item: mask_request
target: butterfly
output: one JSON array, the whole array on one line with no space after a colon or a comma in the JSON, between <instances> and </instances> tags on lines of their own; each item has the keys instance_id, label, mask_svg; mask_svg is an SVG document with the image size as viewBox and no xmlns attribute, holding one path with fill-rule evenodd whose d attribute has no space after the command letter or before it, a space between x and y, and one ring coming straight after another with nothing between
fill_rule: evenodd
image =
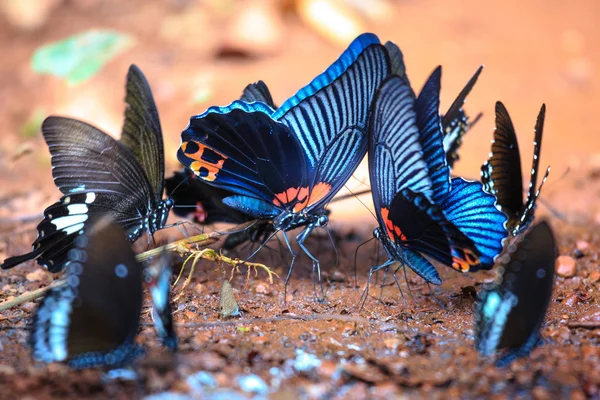
<instances>
[{"instance_id":1,"label":"butterfly","mask_svg":"<svg viewBox=\"0 0 600 400\"><path fill-rule=\"evenodd\" d=\"M436 269L423 255L428 256L459 271L463 272L492 267L496 256L501 252L507 233L505 226L506 216L496 208L494 196L483 191L482 183L456 178L451 178L443 146L443 136L439 112L439 99L441 75L441 66L431 74L417 98L405 76L391 75L382 83L375 96L370 117L369 152L369 170L374 204L379 227L375 229L374 235L382 244L388 256L388 262L370 269L369 280L373 273L398 261L407 266L428 282L439 285L441 279Z\"/></svg>"},{"instance_id":2,"label":"butterfly","mask_svg":"<svg viewBox=\"0 0 600 400\"><path fill-rule=\"evenodd\" d=\"M501 273L495 283L481 294L477 304L476 317L476 345L479 352L486 356L490 356L500 349L507 349L506 354L496 362L498 366L506 366L516 358L528 355L540 341L539 330L545 318L552 292L556 257L558 253L555 239L549 224L544 221L529 229L525 234L518 237L516 246L510 246L500 260L507 259L497 267Z\"/></svg>"},{"instance_id":3,"label":"butterfly","mask_svg":"<svg viewBox=\"0 0 600 400\"><path fill-rule=\"evenodd\" d=\"M316 227L326 227L328 219L323 208L347 181L365 155L367 147L367 121L370 104L376 89L390 71L387 52L374 34L363 34L353 41L345 52L323 73L285 102L276 110L261 101L250 102L236 101L225 107L212 107L202 114L191 118L188 126L182 133L182 142L178 152L179 161L207 183L236 193L222 200L225 204L255 218L273 221L274 233L282 231L288 248L293 255L286 283L289 279L296 256L293 252L286 232L300 226L306 226L296 238L300 248L313 260L313 271L320 271L319 261L304 247L304 241Z\"/></svg>"},{"instance_id":4,"label":"butterfly","mask_svg":"<svg viewBox=\"0 0 600 400\"><path fill-rule=\"evenodd\" d=\"M73 368L87 368L97 366L107 366L115 368L128 363L144 351L134 343L138 331L142 302L142 266L138 263L122 228L108 218L102 218L97 223L86 226L85 232L77 237L68 254L69 263L67 267L66 284L52 289L45 295L33 317L29 341L31 345L34 358L38 361L49 363L66 361ZM169 301L169 286L151 287L151 291L161 290L161 297ZM165 333L167 344L176 339L173 331Z\"/></svg>"},{"instance_id":5,"label":"butterfly","mask_svg":"<svg viewBox=\"0 0 600 400\"><path fill-rule=\"evenodd\" d=\"M30 253L6 259L1 266L5 270L31 259L36 259L38 263L54 273L62 270L74 240L83 230L92 216L109 214L125 229L129 241L134 243L145 231L150 235L164 227L172 204L170 199L162 200L164 180L164 155L162 134L158 113L148 84L143 73L133 64L129 69L126 85L126 110L121 139L117 141L107 134L88 124L74 119L51 116L42 123L42 132L51 154L52 170L55 183L64 196L44 211L44 218L37 228L38 236Z\"/></svg>"},{"instance_id":6,"label":"butterfly","mask_svg":"<svg viewBox=\"0 0 600 400\"><path fill-rule=\"evenodd\" d=\"M462 108L468 95L474 86L484 66L480 66L453 102L446 113L441 118L442 130L444 134L443 139L443 144L448 167L452 169L455 162L459 160L458 150L462 144L462 138L473 125L481 118L482 114L480 113L471 121ZM385 46L388 52L392 66L392 73L403 79L406 84L410 87L410 83L406 74L406 70L402 53L399 47L393 42L387 42Z\"/></svg>"},{"instance_id":7,"label":"butterfly","mask_svg":"<svg viewBox=\"0 0 600 400\"><path fill-rule=\"evenodd\" d=\"M537 185L541 147L545 115L545 104L541 107L535 127L534 150L529 188L527 198L523 204L523 186L520 155L516 133L509 115L505 107L501 102L497 102L495 107L496 119L496 126L492 148L489 159L484 163L481 169L481 177L486 190L496 196L500 209L509 216L508 227L511 234L515 236L527 228L534 218L535 204L544 183L549 175L550 167L548 167L539 187Z\"/></svg>"}]
</instances>

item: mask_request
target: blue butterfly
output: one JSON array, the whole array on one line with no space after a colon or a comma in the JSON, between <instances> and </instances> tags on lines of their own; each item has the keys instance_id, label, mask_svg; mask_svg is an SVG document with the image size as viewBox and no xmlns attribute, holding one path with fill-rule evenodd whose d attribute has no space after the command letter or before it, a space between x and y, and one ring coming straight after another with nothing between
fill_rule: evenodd
<instances>
[{"instance_id":1,"label":"blue butterfly","mask_svg":"<svg viewBox=\"0 0 600 400\"><path fill-rule=\"evenodd\" d=\"M388 257L386 262L371 269L369 277L375 272L398 262L410 268L428 282L439 285L441 279L436 269L423 255L430 257L461 272L492 268L497 255L502 251L504 240L508 234L505 225L507 216L496 208L494 196L484 191L481 183L451 177L443 144L443 134L439 106L441 67L437 68L431 75L418 96L415 95L406 76L404 65L397 65L394 74L386 78L376 93L370 118L369 151L369 170L375 210L379 225L374 234L386 250Z\"/></svg>"},{"instance_id":2,"label":"blue butterfly","mask_svg":"<svg viewBox=\"0 0 600 400\"><path fill-rule=\"evenodd\" d=\"M224 203L255 218L273 221L274 234L281 231L288 247L293 256L286 282L286 287L296 258L286 232L297 227L305 226L296 239L300 247L313 261L313 272L317 272L320 282L320 264L304 245L304 241L316 227L326 227L328 220L324 208L350 177L366 154L369 110L375 91L390 72L390 63L386 49L374 34L363 34L353 41L345 52L324 72L276 109L261 101L248 102L236 101L225 107L212 107L202 114L191 118L189 125L182 133L182 142L178 152L178 159L201 179L214 186L236 193L223 199Z\"/></svg>"}]
</instances>

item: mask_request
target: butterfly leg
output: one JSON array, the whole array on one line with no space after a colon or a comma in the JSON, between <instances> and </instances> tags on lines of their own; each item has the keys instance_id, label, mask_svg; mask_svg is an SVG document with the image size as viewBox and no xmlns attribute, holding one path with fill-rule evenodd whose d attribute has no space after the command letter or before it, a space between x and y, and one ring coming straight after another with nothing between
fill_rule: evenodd
<instances>
[{"instance_id":1,"label":"butterfly leg","mask_svg":"<svg viewBox=\"0 0 600 400\"><path fill-rule=\"evenodd\" d=\"M326 226L325 228L328 234L329 238L334 250L336 259L331 275L333 277L337 269L339 262L339 255L332 235L330 231ZM327 294L327 290L325 293L325 297Z\"/></svg>"},{"instance_id":2,"label":"butterfly leg","mask_svg":"<svg viewBox=\"0 0 600 400\"><path fill-rule=\"evenodd\" d=\"M380 270L384 268L386 268L396 262L396 260L390 259L389 258L386 262L378 266L375 266L370 269L365 290L361 296L359 300L359 304L361 304L359 309L359 313L363 308L365 303L368 296L369 288L372 275Z\"/></svg>"},{"instance_id":3,"label":"butterfly leg","mask_svg":"<svg viewBox=\"0 0 600 400\"><path fill-rule=\"evenodd\" d=\"M323 301L325 296L323 287L319 260L310 253L304 244L304 242L313 230L315 228L315 224L310 224L295 238L299 246L303 251L312 261L313 285L314 292L317 299L317 301ZM321 296L320 298L317 294L315 278L316 273L320 289Z\"/></svg>"},{"instance_id":4,"label":"butterfly leg","mask_svg":"<svg viewBox=\"0 0 600 400\"><path fill-rule=\"evenodd\" d=\"M287 235L287 232L283 231L283 234L284 240L292 257L288 271L288 273L284 282L284 304L286 304L287 298L287 291L288 283L291 277L291 275L296 257L296 255L292 248L291 244Z\"/></svg>"}]
</instances>

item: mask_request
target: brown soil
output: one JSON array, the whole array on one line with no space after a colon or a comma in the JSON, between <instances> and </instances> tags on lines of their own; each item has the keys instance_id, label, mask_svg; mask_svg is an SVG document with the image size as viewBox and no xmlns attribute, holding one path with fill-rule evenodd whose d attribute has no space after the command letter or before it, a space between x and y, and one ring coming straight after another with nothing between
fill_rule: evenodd
<instances>
[{"instance_id":1,"label":"brown soil","mask_svg":"<svg viewBox=\"0 0 600 400\"><path fill-rule=\"evenodd\" d=\"M354 250L368 237L376 222L357 201L349 200L334 206L332 216L340 262L334 274L335 255L320 232L308 244L321 260L327 283L327 302L315 302L308 258L299 257L284 305L281 279L270 285L262 273L246 282L245 274L236 274L231 282L244 314L239 318L219 320L218 292L229 271L215 270L215 264L203 263L174 308L181 350L174 358L161 349L151 326L143 326L138 339L149 347L149 354L136 364L136 382L104 381L100 371L74 372L62 365L34 365L26 343L28 322L36 303L27 303L0 314L0 398L96 397L135 398L166 391L205 397L254 396L243 390L246 377L255 373L266 385L272 398L391 398L401 394L445 398L503 397L570 398L600 397L600 275L600 206L600 146L596 107L600 100L596 67L600 62L596 1L579 2L577 7L563 3L503 1L497 4L468 0L451 5L443 1L393 2L393 15L385 21L365 23L384 40L394 40L403 48L411 79L417 87L437 64L445 66L442 104L446 107L479 64L487 66L468 102L468 110L482 110L486 114L466 139L457 173L476 177L480 163L487 157L493 124L493 102L504 100L520 135L524 166L531 153L531 133L540 104L546 102L548 106L542 165L552 164L552 174L542 196L558 213L552 214L541 204L537 213L551 220L560 244L560 254L576 257L577 240L587 242L573 278L557 278L548 316L542 332L546 344L502 370L477 355L473 346L474 294L495 275L493 271L462 275L440 265L444 284L432 291L412 273L398 275L406 303L389 276L382 292L374 284L363 311L355 309L365 284L368 268L377 262L375 246L363 246L358 257L358 288L354 288ZM248 57L221 51L220 28L235 8L217 11L185 1L153 2L63 1L38 31L25 33L0 23L0 48L5 56L0 66L0 125L4 128L0 145L0 258L27 251L35 235L35 225L43 208L58 197L51 179L48 151L41 137L25 138L18 132L36 109L79 117L116 134L121 127L123 79L129 63L139 64L153 86L164 129L169 171L178 168L174 154L187 119L212 104L227 104L249 82L266 79L278 104L328 65L340 51L301 22L288 5L283 7L285 43L263 55L259 52ZM68 87L52 77L34 75L27 64L33 49L46 42L92 27L110 27L136 36L137 45L108 64L96 77L78 88ZM51 283L49 273L27 275L40 269L33 263L0 274L0 301ZM192 37L167 40L159 34L162 20L191 11L210 13ZM208 74L213 96L205 103L192 104L189 85ZM288 270L278 254L265 249L258 258L281 275ZM15 160L23 145L32 151ZM362 168L356 177L363 181L367 173Z\"/></svg>"}]
</instances>

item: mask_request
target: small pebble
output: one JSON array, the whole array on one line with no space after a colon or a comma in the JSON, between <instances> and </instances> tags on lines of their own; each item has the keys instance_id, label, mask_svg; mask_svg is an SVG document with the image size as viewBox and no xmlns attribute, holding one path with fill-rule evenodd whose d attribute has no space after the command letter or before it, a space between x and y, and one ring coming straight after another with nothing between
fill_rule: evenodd
<instances>
[{"instance_id":1,"label":"small pebble","mask_svg":"<svg viewBox=\"0 0 600 400\"><path fill-rule=\"evenodd\" d=\"M268 386L258 375L250 374L252 375L242 376L237 379L238 384L241 390L250 393L255 393L261 395L266 395L269 390Z\"/></svg>"},{"instance_id":2,"label":"small pebble","mask_svg":"<svg viewBox=\"0 0 600 400\"><path fill-rule=\"evenodd\" d=\"M589 247L590 246L588 242L581 240L577 240L576 243L576 248L581 251L583 252L587 250Z\"/></svg>"},{"instance_id":3,"label":"small pebble","mask_svg":"<svg viewBox=\"0 0 600 400\"><path fill-rule=\"evenodd\" d=\"M568 306L571 307L579 303L579 297L577 296L578 295L574 293L570 295L563 301L563 305L564 304Z\"/></svg>"},{"instance_id":4,"label":"small pebble","mask_svg":"<svg viewBox=\"0 0 600 400\"><path fill-rule=\"evenodd\" d=\"M600 280L600 271L592 271L589 275L588 280L589 278L589 282L594 283L599 282Z\"/></svg>"},{"instance_id":5,"label":"small pebble","mask_svg":"<svg viewBox=\"0 0 600 400\"><path fill-rule=\"evenodd\" d=\"M568 256L559 256L556 260L555 269L556 273L560 276L565 277L573 277L576 272L576 262L572 257Z\"/></svg>"},{"instance_id":6,"label":"small pebble","mask_svg":"<svg viewBox=\"0 0 600 400\"><path fill-rule=\"evenodd\" d=\"M581 250L577 249L575 249L573 253L575 258L578 259L580 259L584 257L585 256L583 252Z\"/></svg>"}]
</instances>

